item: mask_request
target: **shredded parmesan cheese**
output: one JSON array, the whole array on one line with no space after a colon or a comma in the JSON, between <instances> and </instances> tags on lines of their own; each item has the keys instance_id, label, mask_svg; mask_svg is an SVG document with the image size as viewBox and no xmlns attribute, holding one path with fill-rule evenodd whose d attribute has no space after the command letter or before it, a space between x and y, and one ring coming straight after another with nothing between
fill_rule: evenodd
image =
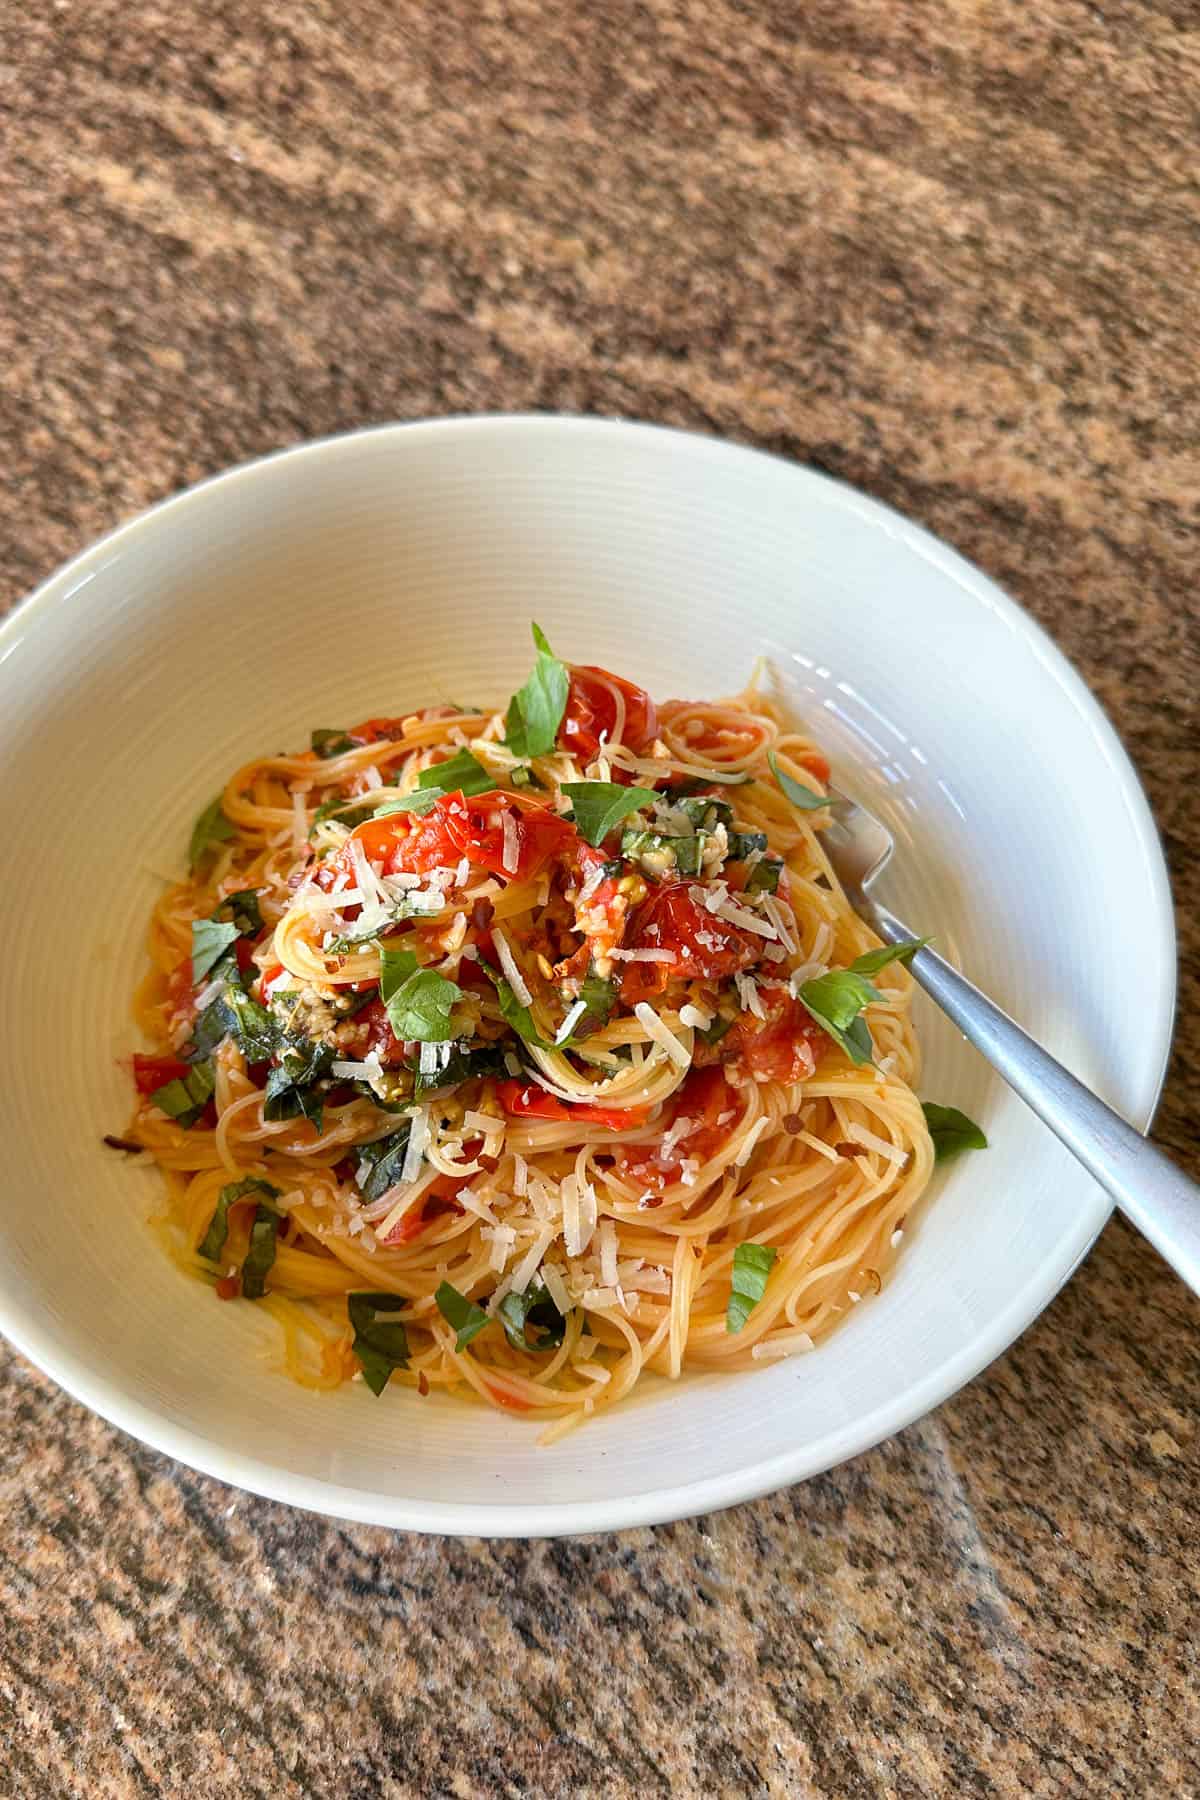
<instances>
[{"instance_id":1,"label":"shredded parmesan cheese","mask_svg":"<svg viewBox=\"0 0 1200 1800\"><path fill-rule=\"evenodd\" d=\"M706 1031L713 1022L714 1014L689 1003L681 1007L679 1014L681 1024L694 1030Z\"/></svg>"},{"instance_id":2,"label":"shredded parmesan cheese","mask_svg":"<svg viewBox=\"0 0 1200 1800\"><path fill-rule=\"evenodd\" d=\"M421 1104L414 1110L401 1175L402 1182L411 1183L416 1179L429 1138L429 1108Z\"/></svg>"},{"instance_id":3,"label":"shredded parmesan cheese","mask_svg":"<svg viewBox=\"0 0 1200 1800\"><path fill-rule=\"evenodd\" d=\"M735 1159L735 1166L742 1167L748 1163L760 1137L769 1125L769 1118L763 1114L750 1129Z\"/></svg>"},{"instance_id":4,"label":"shredded parmesan cheese","mask_svg":"<svg viewBox=\"0 0 1200 1800\"><path fill-rule=\"evenodd\" d=\"M691 1059L689 1052L645 1001L637 1003L634 1009L635 1015L650 1038L664 1049L677 1066L686 1069L690 1067Z\"/></svg>"},{"instance_id":5,"label":"shredded parmesan cheese","mask_svg":"<svg viewBox=\"0 0 1200 1800\"><path fill-rule=\"evenodd\" d=\"M555 1045L561 1045L569 1039L577 1024L588 1010L586 1001L581 999L574 1004L566 1015L554 1039Z\"/></svg>"},{"instance_id":6,"label":"shredded parmesan cheese","mask_svg":"<svg viewBox=\"0 0 1200 1800\"><path fill-rule=\"evenodd\" d=\"M516 821L512 813L506 809L502 817L502 844L501 867L507 873L515 876L519 863L519 841Z\"/></svg>"},{"instance_id":7,"label":"shredded parmesan cheese","mask_svg":"<svg viewBox=\"0 0 1200 1800\"><path fill-rule=\"evenodd\" d=\"M523 1006L530 1006L532 1002L532 994L526 983L516 962L504 931L496 925L493 929L493 940L502 970L519 1004Z\"/></svg>"},{"instance_id":8,"label":"shredded parmesan cheese","mask_svg":"<svg viewBox=\"0 0 1200 1800\"><path fill-rule=\"evenodd\" d=\"M908 1153L896 1145L857 1123L852 1123L846 1129L846 1134L849 1139L877 1153L893 1164L900 1165L905 1163Z\"/></svg>"}]
</instances>

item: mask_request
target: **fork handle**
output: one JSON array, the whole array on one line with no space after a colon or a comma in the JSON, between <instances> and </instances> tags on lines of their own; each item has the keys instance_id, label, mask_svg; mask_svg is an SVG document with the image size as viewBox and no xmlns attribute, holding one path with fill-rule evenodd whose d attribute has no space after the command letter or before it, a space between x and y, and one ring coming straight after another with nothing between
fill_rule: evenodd
<instances>
[{"instance_id":1,"label":"fork handle","mask_svg":"<svg viewBox=\"0 0 1200 1800\"><path fill-rule=\"evenodd\" d=\"M1193 1290L1200 1294L1200 1187L1038 1044L1002 1010L936 952L922 948L908 965L915 979L1009 1084L1106 1190L1124 1214ZM876 904L869 907L869 921L886 942L908 941L914 934L888 910Z\"/></svg>"}]
</instances>

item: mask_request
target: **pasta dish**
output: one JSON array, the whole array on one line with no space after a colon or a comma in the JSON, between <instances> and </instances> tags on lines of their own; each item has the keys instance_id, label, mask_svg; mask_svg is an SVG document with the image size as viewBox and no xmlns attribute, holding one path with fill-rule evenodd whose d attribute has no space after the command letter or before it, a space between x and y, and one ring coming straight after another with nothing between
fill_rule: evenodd
<instances>
[{"instance_id":1,"label":"pasta dish","mask_svg":"<svg viewBox=\"0 0 1200 1800\"><path fill-rule=\"evenodd\" d=\"M174 1256L227 1302L249 1301L275 1316L289 1373L312 1387L451 1389L537 1420L550 1438L628 1396L644 1373L742 1369L809 1350L889 1278L908 1216L929 1180L938 1136L971 1123L917 1101L918 1051L909 1020L911 944L883 948L850 909L821 846L831 807L827 758L753 688L733 700L662 703L620 676L560 661L536 626L533 670L502 713L441 706L312 733L311 748L247 762L195 823L189 878L164 892L149 926L150 972L136 996L136 1020L155 1048L133 1060L140 1104L118 1147L149 1152L166 1178L163 1232Z\"/></svg>"}]
</instances>

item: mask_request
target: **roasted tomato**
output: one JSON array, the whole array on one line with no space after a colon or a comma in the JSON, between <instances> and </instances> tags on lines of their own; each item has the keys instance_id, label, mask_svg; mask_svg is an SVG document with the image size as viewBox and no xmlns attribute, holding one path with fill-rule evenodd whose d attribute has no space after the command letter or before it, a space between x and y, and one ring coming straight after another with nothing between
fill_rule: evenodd
<instances>
[{"instance_id":1,"label":"roasted tomato","mask_svg":"<svg viewBox=\"0 0 1200 1800\"><path fill-rule=\"evenodd\" d=\"M658 734L657 709L648 693L620 677L593 666L573 666L570 670L570 683L565 711L558 733L558 745L586 762L592 760L600 751L602 737L605 747L617 741L636 753L650 744ZM624 702L625 714L619 738L616 734L619 695Z\"/></svg>"},{"instance_id":2,"label":"roasted tomato","mask_svg":"<svg viewBox=\"0 0 1200 1800\"><path fill-rule=\"evenodd\" d=\"M628 1006L665 989L674 978L717 981L749 968L758 958L762 946L736 926L707 911L686 882L668 882L656 889L633 913L625 939L625 948L671 952L671 960L625 963L621 977L621 998Z\"/></svg>"},{"instance_id":3,"label":"roasted tomato","mask_svg":"<svg viewBox=\"0 0 1200 1800\"><path fill-rule=\"evenodd\" d=\"M512 879L527 879L537 873L556 855L572 847L577 837L573 827L542 802L520 794L498 790L467 798L459 791L441 797L422 819L399 813L364 822L353 832L371 860L382 862L384 873L424 873L435 868L453 866L464 858L474 867ZM505 860L505 817L512 821L511 832L515 838L509 867ZM345 850L336 860L352 873Z\"/></svg>"},{"instance_id":4,"label":"roasted tomato","mask_svg":"<svg viewBox=\"0 0 1200 1800\"><path fill-rule=\"evenodd\" d=\"M191 1072L191 1065L174 1058L133 1054L133 1075L138 1094L145 1097L173 1080L186 1078Z\"/></svg>"},{"instance_id":5,"label":"roasted tomato","mask_svg":"<svg viewBox=\"0 0 1200 1800\"><path fill-rule=\"evenodd\" d=\"M497 1083L497 1096L506 1113L513 1117L529 1117L553 1120L572 1120L604 1126L613 1130L635 1129L646 1122L650 1109L645 1106L625 1109L585 1103L567 1105L535 1083L524 1083L514 1079Z\"/></svg>"},{"instance_id":6,"label":"roasted tomato","mask_svg":"<svg viewBox=\"0 0 1200 1800\"><path fill-rule=\"evenodd\" d=\"M621 1145L615 1151L615 1173L623 1179L659 1192L680 1178L685 1160L706 1161L721 1148L738 1113L738 1101L721 1068L692 1069L673 1098L669 1121L664 1117L663 1134L679 1120L689 1120L689 1130L665 1156L660 1145Z\"/></svg>"},{"instance_id":7,"label":"roasted tomato","mask_svg":"<svg viewBox=\"0 0 1200 1800\"><path fill-rule=\"evenodd\" d=\"M760 988L760 997L766 1015L763 1020L745 1012L717 1045L717 1054L725 1061L737 1060L757 1079L793 1082L807 1079L814 1071L817 1058L829 1044L829 1038L800 1002L783 993Z\"/></svg>"}]
</instances>

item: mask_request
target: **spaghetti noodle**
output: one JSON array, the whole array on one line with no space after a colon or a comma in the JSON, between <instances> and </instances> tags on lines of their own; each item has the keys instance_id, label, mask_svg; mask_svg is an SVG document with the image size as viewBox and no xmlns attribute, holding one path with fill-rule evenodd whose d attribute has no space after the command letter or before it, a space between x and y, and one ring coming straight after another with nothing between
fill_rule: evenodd
<instances>
[{"instance_id":1,"label":"spaghetti noodle","mask_svg":"<svg viewBox=\"0 0 1200 1800\"><path fill-rule=\"evenodd\" d=\"M934 1153L919 1100L905 947L885 952L848 906L822 847L829 768L823 753L753 689L732 701L665 703L605 671L561 664L535 627L536 669L503 715L439 707L314 735L310 751L257 758L237 771L196 826L190 879L168 889L154 910L136 1017L157 1048L134 1063L141 1104L126 1137L152 1153L168 1184L167 1234L177 1257L226 1299L248 1298L279 1320L289 1373L318 1388L361 1375L378 1394L388 1382L456 1390L545 1422L550 1437L630 1394L643 1372L742 1368L809 1349L888 1277L905 1220L928 1181Z\"/></svg>"}]
</instances>

